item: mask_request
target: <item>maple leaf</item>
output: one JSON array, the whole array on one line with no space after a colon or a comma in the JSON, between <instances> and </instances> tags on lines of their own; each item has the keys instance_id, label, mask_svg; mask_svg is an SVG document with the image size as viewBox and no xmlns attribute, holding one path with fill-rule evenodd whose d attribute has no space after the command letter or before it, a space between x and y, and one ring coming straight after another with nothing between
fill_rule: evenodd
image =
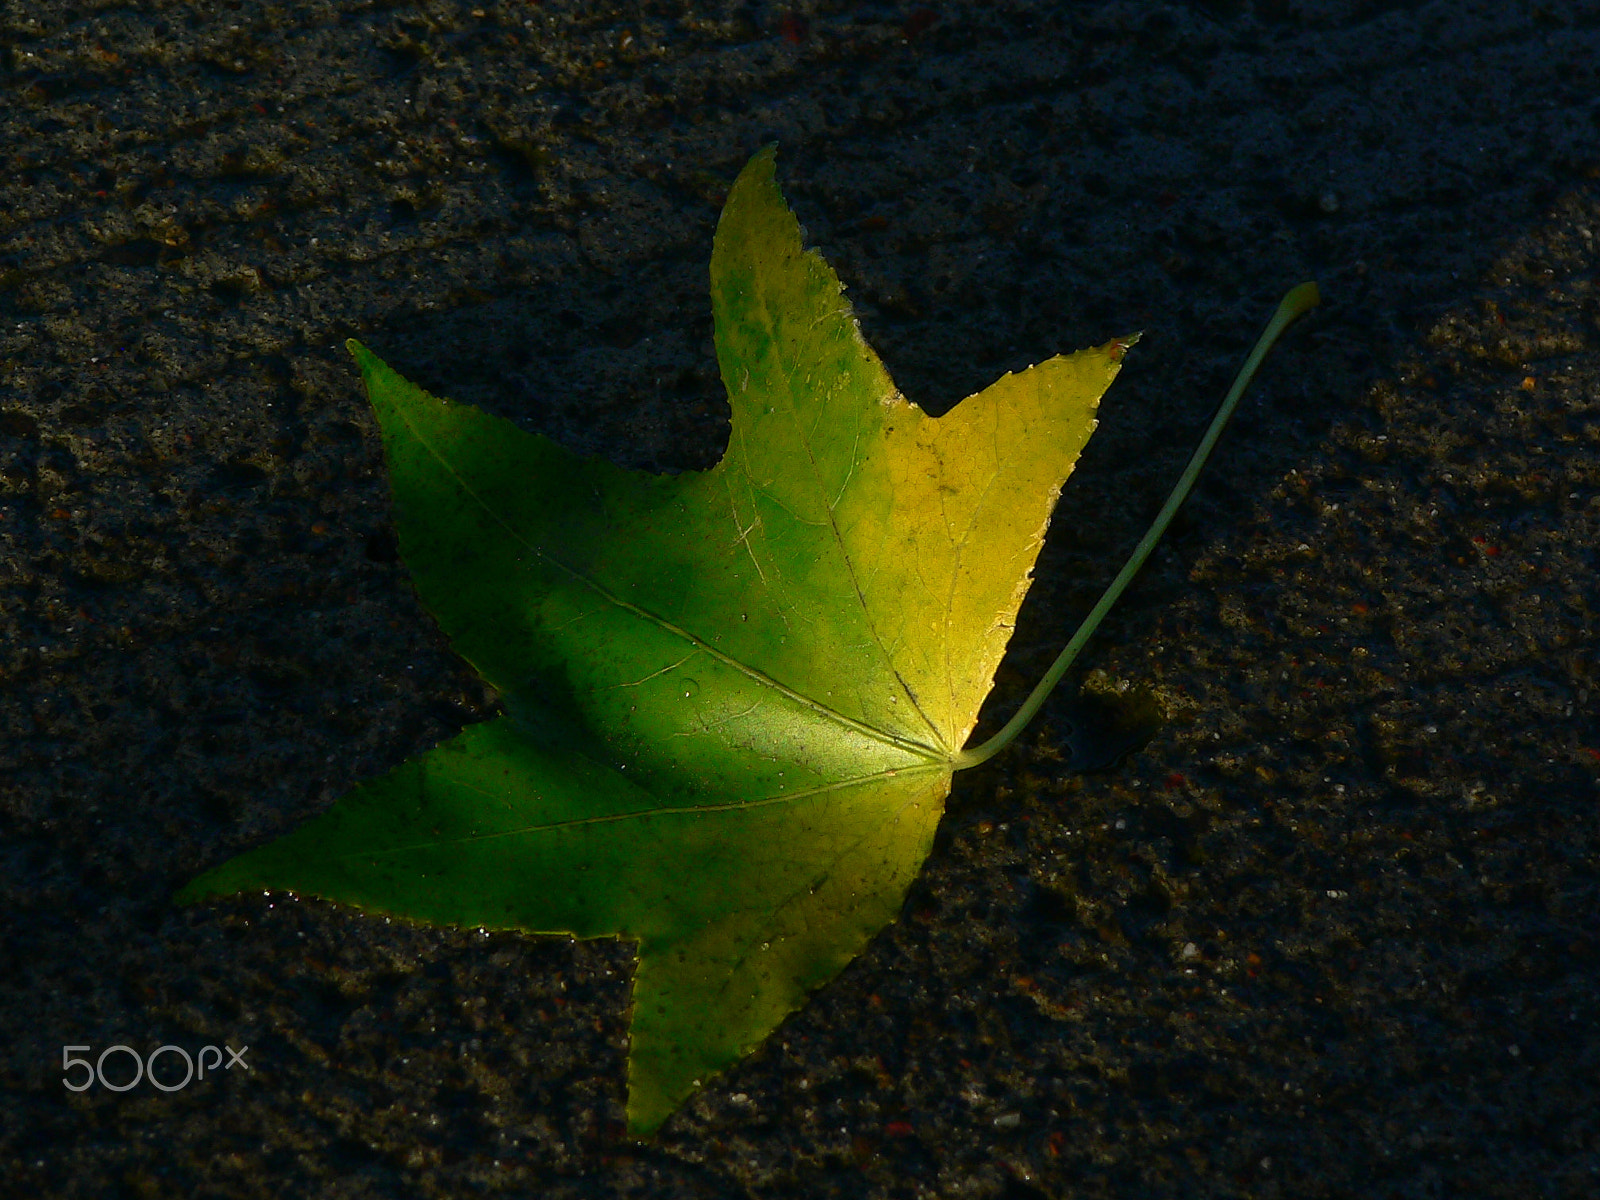
<instances>
[{"instance_id":1,"label":"maple leaf","mask_svg":"<svg viewBox=\"0 0 1600 1200\"><path fill-rule=\"evenodd\" d=\"M752 1050L896 916L932 841L955 770L987 756L962 753L1009 637L1059 491L1095 425L1094 412L1131 338L1009 374L938 419L902 398L862 337L835 274L802 236L776 185L771 147L752 159L732 188L717 229L711 267L718 358L733 410L729 449L714 469L663 478L576 456L497 417L426 394L351 341L384 435L402 554L421 597L461 655L504 697L506 713L363 785L297 831L208 872L179 893L181 902L250 889L284 889L424 922L636 941L627 1110L630 1131L649 1136L696 1087Z\"/></svg>"}]
</instances>

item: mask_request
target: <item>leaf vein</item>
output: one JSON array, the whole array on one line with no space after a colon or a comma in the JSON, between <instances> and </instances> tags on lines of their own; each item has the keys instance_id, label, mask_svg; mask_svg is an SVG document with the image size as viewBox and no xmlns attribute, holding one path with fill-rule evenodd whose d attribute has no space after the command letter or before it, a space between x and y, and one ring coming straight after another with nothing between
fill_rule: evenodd
<instances>
[{"instance_id":1,"label":"leaf vein","mask_svg":"<svg viewBox=\"0 0 1600 1200\"><path fill-rule=\"evenodd\" d=\"M526 825L517 828L422 841L373 850L369 848L332 856L330 862L353 858L371 858L514 837L659 817L690 816L729 811L747 811L800 801L883 779L948 769L945 763L930 762L923 765L889 769L777 796L673 807L667 806ZM458 785L464 790L478 793L488 799L497 798L493 792L459 780Z\"/></svg>"},{"instance_id":2,"label":"leaf vein","mask_svg":"<svg viewBox=\"0 0 1600 1200\"><path fill-rule=\"evenodd\" d=\"M453 464L413 422L408 412L401 415L416 439L452 478L456 484L483 512L530 552L561 570L608 602L685 641L761 686L768 687L819 716L886 744L902 749L933 762L945 762L951 753L939 738L937 745L931 746L851 718L791 688L721 651L696 635L645 609L622 598L529 540L470 486Z\"/></svg>"}]
</instances>

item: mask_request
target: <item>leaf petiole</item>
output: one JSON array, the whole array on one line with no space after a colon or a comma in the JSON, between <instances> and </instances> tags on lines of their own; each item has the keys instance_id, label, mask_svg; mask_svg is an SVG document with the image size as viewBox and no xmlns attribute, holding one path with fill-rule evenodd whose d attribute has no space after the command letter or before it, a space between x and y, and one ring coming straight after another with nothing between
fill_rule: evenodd
<instances>
[{"instance_id":1,"label":"leaf petiole","mask_svg":"<svg viewBox=\"0 0 1600 1200\"><path fill-rule=\"evenodd\" d=\"M1268 352L1291 323L1321 302L1316 282L1306 282L1292 289L1282 301L1255 345L1166 502L1133 553L1016 714L996 734L978 746L960 751L952 760L955 771L982 764L1009 746L1029 723L1147 559L1194 486L1224 428Z\"/></svg>"}]
</instances>

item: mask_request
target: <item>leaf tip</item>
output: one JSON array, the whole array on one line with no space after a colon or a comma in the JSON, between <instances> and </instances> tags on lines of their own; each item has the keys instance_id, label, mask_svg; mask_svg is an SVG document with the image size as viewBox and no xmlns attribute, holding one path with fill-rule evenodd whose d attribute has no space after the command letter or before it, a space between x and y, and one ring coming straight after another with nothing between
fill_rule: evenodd
<instances>
[{"instance_id":1,"label":"leaf tip","mask_svg":"<svg viewBox=\"0 0 1600 1200\"><path fill-rule=\"evenodd\" d=\"M209 871L192 880L176 892L173 897L173 904L181 906L191 906L219 893L208 883L214 873Z\"/></svg>"},{"instance_id":2,"label":"leaf tip","mask_svg":"<svg viewBox=\"0 0 1600 1200\"><path fill-rule=\"evenodd\" d=\"M740 171L733 187L737 188L742 181L776 181L776 161L778 146L777 141L768 141L761 146Z\"/></svg>"},{"instance_id":3,"label":"leaf tip","mask_svg":"<svg viewBox=\"0 0 1600 1200\"><path fill-rule=\"evenodd\" d=\"M1108 345L1108 355L1112 363L1120 364L1123 360L1128 349L1142 340L1143 332L1139 331L1113 340Z\"/></svg>"}]
</instances>

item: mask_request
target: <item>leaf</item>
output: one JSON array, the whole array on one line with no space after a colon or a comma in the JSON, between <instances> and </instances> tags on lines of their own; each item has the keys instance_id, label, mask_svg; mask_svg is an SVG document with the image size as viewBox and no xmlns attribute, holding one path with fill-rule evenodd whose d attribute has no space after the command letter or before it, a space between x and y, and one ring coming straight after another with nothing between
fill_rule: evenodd
<instances>
[{"instance_id":1,"label":"leaf","mask_svg":"<svg viewBox=\"0 0 1600 1200\"><path fill-rule=\"evenodd\" d=\"M716 233L711 269L717 353L734 414L728 452L713 470L661 478L582 458L481 411L427 395L351 342L383 431L402 552L420 596L463 657L503 695L508 712L357 788L325 815L196 879L179 898L281 888L420 921L637 941L629 1062L628 1126L647 1136L701 1083L754 1049L812 990L834 977L897 912L931 844L956 765L1008 640L1058 492L1094 427L1095 405L1118 371L1127 340L1009 374L936 420L903 398L863 339L834 272L802 239L775 183L771 147L753 158L733 186Z\"/></svg>"}]
</instances>

